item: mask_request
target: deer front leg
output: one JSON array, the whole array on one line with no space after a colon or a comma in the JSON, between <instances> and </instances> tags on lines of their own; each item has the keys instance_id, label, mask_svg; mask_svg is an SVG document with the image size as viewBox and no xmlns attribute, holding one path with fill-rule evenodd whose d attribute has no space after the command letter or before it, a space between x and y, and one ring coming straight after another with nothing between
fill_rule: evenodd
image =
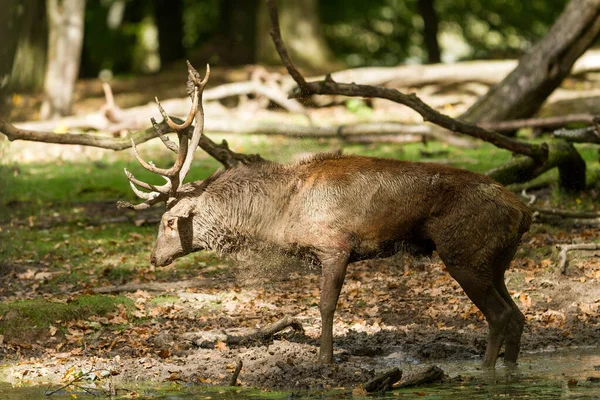
<instances>
[{"instance_id":1,"label":"deer front leg","mask_svg":"<svg viewBox=\"0 0 600 400\"><path fill-rule=\"evenodd\" d=\"M322 322L322 331L321 336L319 362L322 364L329 364L333 362L333 326L334 314L341 289L343 284L349 257L349 252L341 251L333 254L328 254L320 257L322 265L322 275L320 301L320 310Z\"/></svg>"}]
</instances>

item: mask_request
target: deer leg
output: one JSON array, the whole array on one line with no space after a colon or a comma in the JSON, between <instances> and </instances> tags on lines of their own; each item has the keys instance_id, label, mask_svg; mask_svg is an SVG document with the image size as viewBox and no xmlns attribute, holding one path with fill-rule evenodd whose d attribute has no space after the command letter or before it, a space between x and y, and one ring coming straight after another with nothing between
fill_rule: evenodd
<instances>
[{"instance_id":1,"label":"deer leg","mask_svg":"<svg viewBox=\"0 0 600 400\"><path fill-rule=\"evenodd\" d=\"M505 338L505 331L510 320L513 311L496 288L491 284L490 279L486 279L479 275L474 276L470 274L473 270L457 274L451 273L471 300L479 309L484 314L489 326L489 332L488 341L485 354L483 361L483 366L487 368L493 368Z\"/></svg>"},{"instance_id":2,"label":"deer leg","mask_svg":"<svg viewBox=\"0 0 600 400\"><path fill-rule=\"evenodd\" d=\"M323 364L329 364L333 362L333 323L335 310L341 289L344 281L349 254L343 251L338 253L322 256L320 257L322 265L322 274L320 304L320 309L322 324L322 329L320 347L319 362Z\"/></svg>"},{"instance_id":3,"label":"deer leg","mask_svg":"<svg viewBox=\"0 0 600 400\"><path fill-rule=\"evenodd\" d=\"M505 330L505 349L504 358L505 364L516 364L520 349L520 342L525 322L525 318L515 303L508 291L505 284L504 277L505 272L514 256L519 243L517 243L500 253L501 257L497 259L494 281L493 282L494 286L506 303L512 310L511 315Z\"/></svg>"},{"instance_id":4,"label":"deer leg","mask_svg":"<svg viewBox=\"0 0 600 400\"><path fill-rule=\"evenodd\" d=\"M511 316L506 328L505 335L505 351L504 358L505 364L516 364L520 350L520 343L525 321L525 317L514 302L505 285L504 278L499 281L495 282L495 286L498 291L505 301L512 308Z\"/></svg>"}]
</instances>

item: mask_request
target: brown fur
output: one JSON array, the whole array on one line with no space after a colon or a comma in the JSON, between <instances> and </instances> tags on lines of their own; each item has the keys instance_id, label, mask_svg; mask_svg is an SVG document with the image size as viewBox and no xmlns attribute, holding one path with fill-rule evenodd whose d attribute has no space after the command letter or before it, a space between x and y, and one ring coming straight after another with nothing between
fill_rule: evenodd
<instances>
[{"instance_id":1,"label":"brown fur","mask_svg":"<svg viewBox=\"0 0 600 400\"><path fill-rule=\"evenodd\" d=\"M152 258L154 264L163 265L184 254L203 249L211 249L230 254L266 247L271 251L300 257L322 266L321 309L323 324L320 359L324 362L332 362L332 333L333 315L348 262L391 255L403 247L425 255L436 250L450 272L485 316L490 326L490 336L484 362L488 366L494 366L501 345L506 344L505 361L516 362L524 319L506 290L503 277L524 232L529 228L531 217L530 210L505 188L485 176L437 164L417 163L328 153L318 155L294 164L284 165L266 162L240 166L217 174L205 181L186 185L184 192L164 215Z\"/></svg>"}]
</instances>

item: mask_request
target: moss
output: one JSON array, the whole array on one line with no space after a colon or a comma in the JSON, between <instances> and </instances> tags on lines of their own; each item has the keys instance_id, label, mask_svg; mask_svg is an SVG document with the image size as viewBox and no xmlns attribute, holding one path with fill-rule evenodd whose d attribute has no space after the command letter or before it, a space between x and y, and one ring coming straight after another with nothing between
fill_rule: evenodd
<instances>
[{"instance_id":1,"label":"moss","mask_svg":"<svg viewBox=\"0 0 600 400\"><path fill-rule=\"evenodd\" d=\"M10 302L0 303L0 314L2 318L0 322L0 333L4 335L8 341L23 334L29 336L39 334L57 321L66 321L82 319L86 319L92 316L102 316L117 311L120 304L124 305L129 311L134 309L133 301L123 296L88 295L79 297L73 302L55 302L42 299L21 300Z\"/></svg>"}]
</instances>

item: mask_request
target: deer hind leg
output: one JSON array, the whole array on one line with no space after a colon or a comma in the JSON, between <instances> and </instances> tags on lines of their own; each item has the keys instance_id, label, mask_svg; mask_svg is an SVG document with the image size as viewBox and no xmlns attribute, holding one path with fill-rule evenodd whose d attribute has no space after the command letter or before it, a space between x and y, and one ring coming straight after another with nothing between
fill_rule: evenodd
<instances>
[{"instance_id":1,"label":"deer hind leg","mask_svg":"<svg viewBox=\"0 0 600 400\"><path fill-rule=\"evenodd\" d=\"M449 268L451 274L461 286L469 298L478 308L484 314L489 326L489 333L487 346L483 362L484 367L489 368L494 368L499 353L505 339L506 329L508 324L512 317L513 309L506 301L502 295L492 282L492 279L486 279L484 271L478 271L478 269Z\"/></svg>"},{"instance_id":2,"label":"deer hind leg","mask_svg":"<svg viewBox=\"0 0 600 400\"><path fill-rule=\"evenodd\" d=\"M504 360L506 364L516 364L520 349L520 342L525 323L525 318L510 295L504 281L504 274L510 263L518 246L518 244L502 253L501 257L497 259L494 281L494 286L504 300L511 308L511 316L506 328L505 335L505 349Z\"/></svg>"}]
</instances>

